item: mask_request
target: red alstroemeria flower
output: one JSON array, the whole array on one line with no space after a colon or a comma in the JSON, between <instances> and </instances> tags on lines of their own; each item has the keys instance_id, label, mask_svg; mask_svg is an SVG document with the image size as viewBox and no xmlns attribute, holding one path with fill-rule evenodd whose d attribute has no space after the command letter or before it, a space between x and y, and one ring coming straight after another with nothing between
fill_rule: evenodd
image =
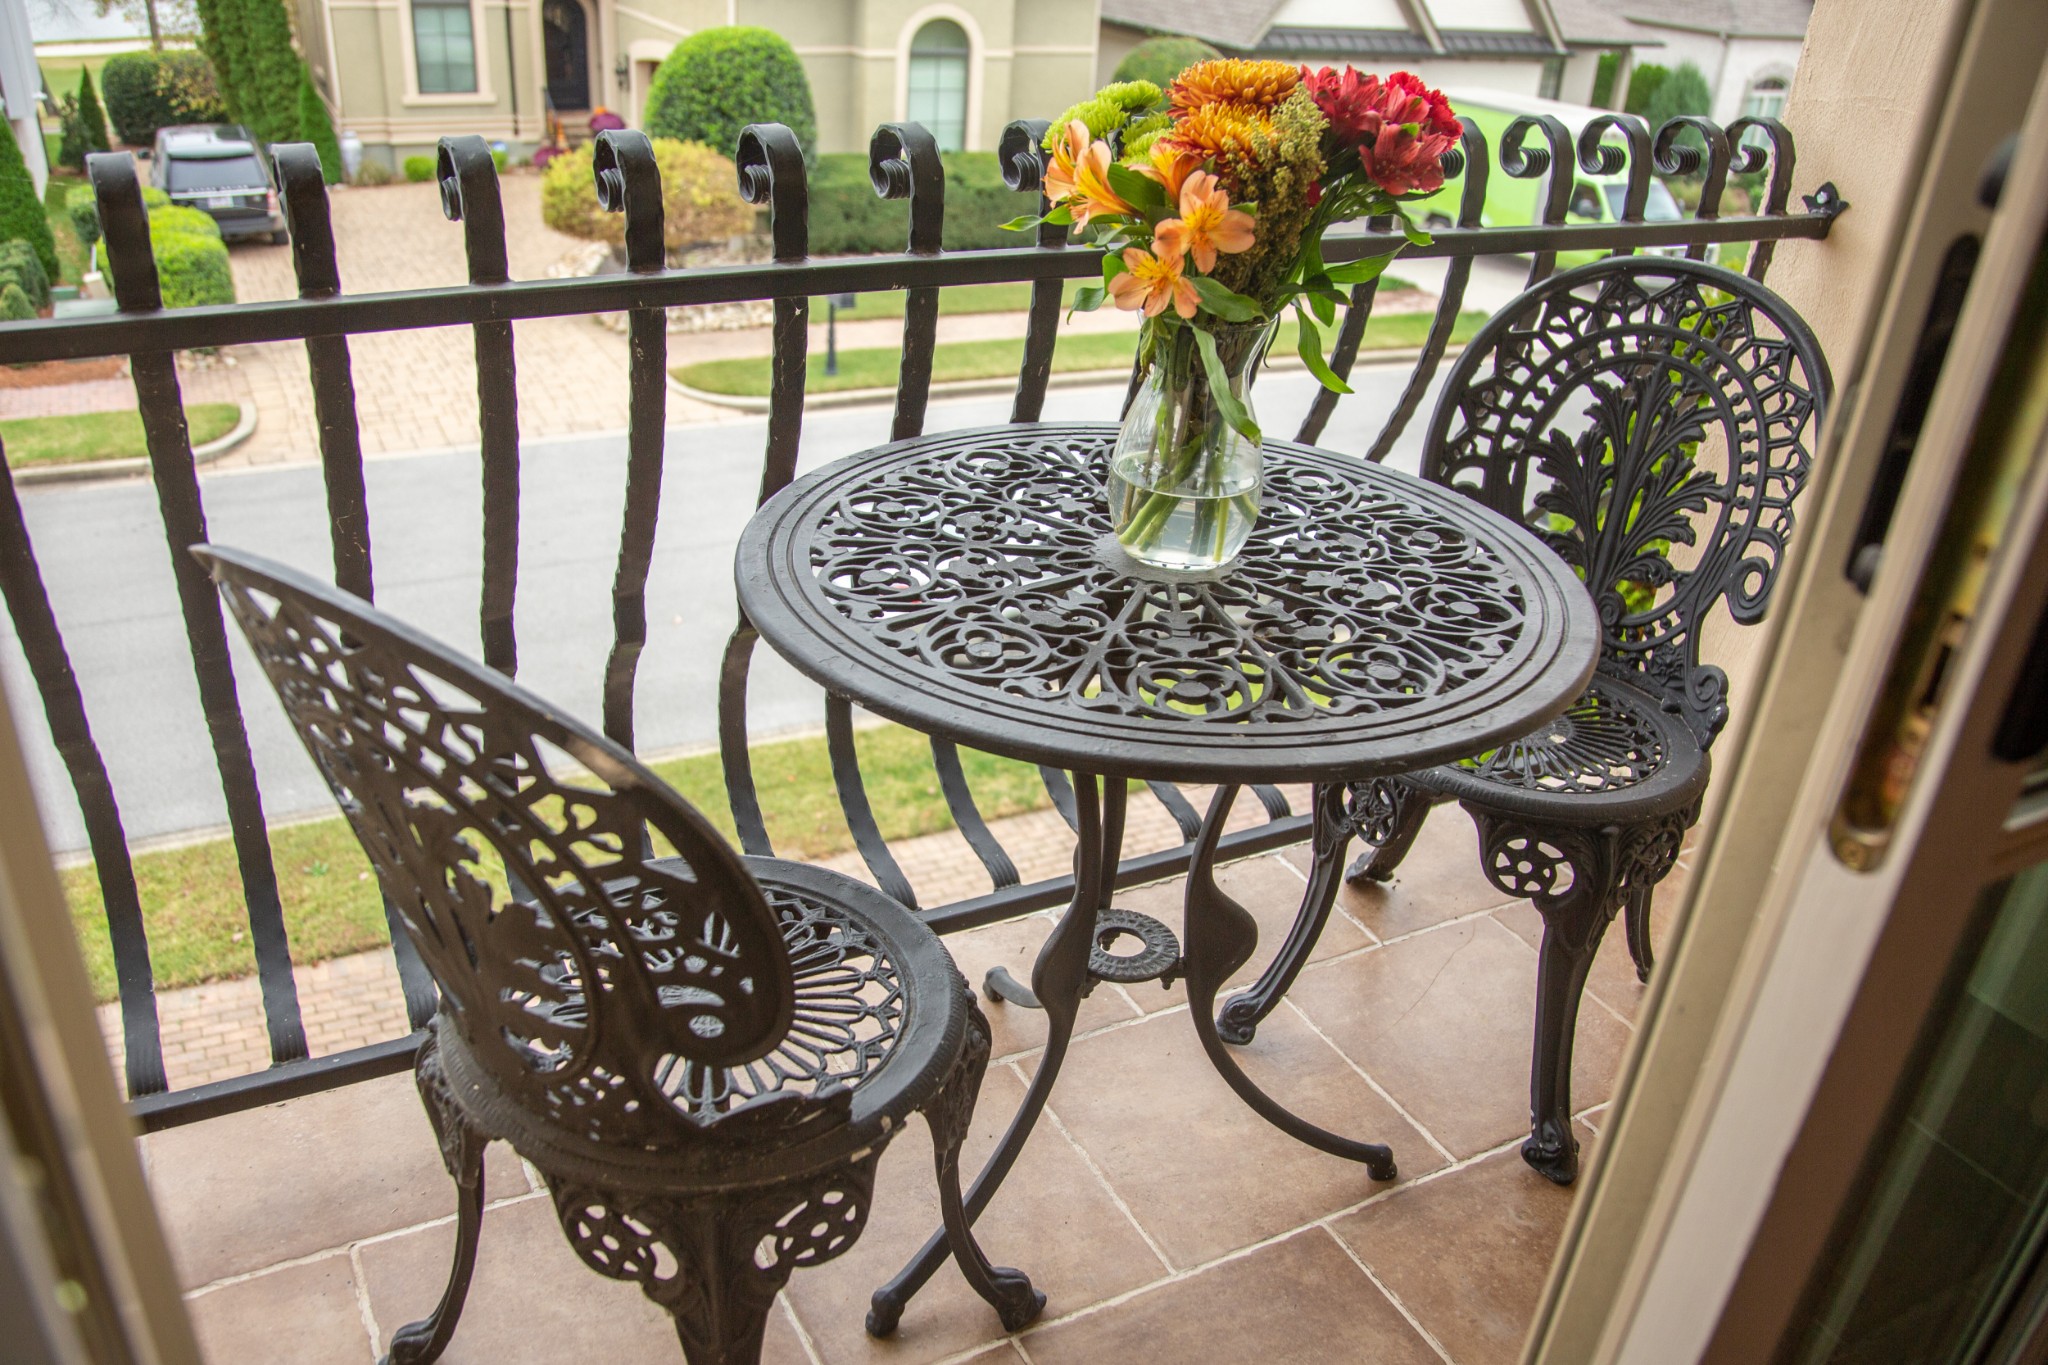
<instances>
[{"instance_id":1,"label":"red alstroemeria flower","mask_svg":"<svg viewBox=\"0 0 2048 1365\"><path fill-rule=\"evenodd\" d=\"M1348 67L1341 73L1327 67L1314 74L1303 68L1303 81L1330 125L1330 135L1340 148L1355 149L1367 176L1390 196L1435 192L1443 183L1439 157L1458 143L1462 126L1443 95L1409 72L1396 72L1383 80Z\"/></svg>"}]
</instances>

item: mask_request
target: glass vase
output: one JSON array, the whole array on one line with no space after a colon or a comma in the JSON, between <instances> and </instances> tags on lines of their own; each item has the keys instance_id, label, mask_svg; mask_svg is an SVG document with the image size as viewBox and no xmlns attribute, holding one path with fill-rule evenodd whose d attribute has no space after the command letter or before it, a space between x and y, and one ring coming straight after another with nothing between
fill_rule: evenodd
<instances>
[{"instance_id":1,"label":"glass vase","mask_svg":"<svg viewBox=\"0 0 2048 1365\"><path fill-rule=\"evenodd\" d=\"M1106 490L1114 533L1126 553L1147 565L1172 572L1201 573L1222 568L1237 557L1259 514L1263 474L1261 447L1224 418L1190 324L1164 328L1111 455ZM1251 418L1250 380L1272 337L1272 323L1223 325L1209 329L1231 391Z\"/></svg>"}]
</instances>

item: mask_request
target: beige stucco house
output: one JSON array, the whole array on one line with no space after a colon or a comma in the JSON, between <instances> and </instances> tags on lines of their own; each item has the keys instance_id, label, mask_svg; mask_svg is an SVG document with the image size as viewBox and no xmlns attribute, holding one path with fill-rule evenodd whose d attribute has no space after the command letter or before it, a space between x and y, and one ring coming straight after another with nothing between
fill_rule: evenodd
<instances>
[{"instance_id":1,"label":"beige stucco house","mask_svg":"<svg viewBox=\"0 0 2048 1365\"><path fill-rule=\"evenodd\" d=\"M816 104L821 152L864 150L875 125L910 117L928 125L948 148L992 151L1005 123L1020 117L1047 117L1092 90L1097 58L1098 0L297 0L300 43L341 127L358 134L369 157L390 161L429 151L443 133L476 133L523 151L546 139L552 116L572 139L583 136L592 109L608 108L636 125L655 69L681 39L702 28L734 24L768 27L790 40L807 70Z\"/></svg>"}]
</instances>

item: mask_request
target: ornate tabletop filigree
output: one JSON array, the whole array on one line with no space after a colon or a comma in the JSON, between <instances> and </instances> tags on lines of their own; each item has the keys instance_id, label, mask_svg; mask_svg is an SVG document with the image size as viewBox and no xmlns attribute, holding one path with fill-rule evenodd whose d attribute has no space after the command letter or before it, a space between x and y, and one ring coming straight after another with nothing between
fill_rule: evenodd
<instances>
[{"instance_id":1,"label":"ornate tabletop filigree","mask_svg":"<svg viewBox=\"0 0 2048 1365\"><path fill-rule=\"evenodd\" d=\"M779 653L829 689L924 732L1059 768L1186 781L1314 780L1411 770L1486 749L1553 716L1589 677L1598 622L1583 588L1531 533L1455 494L1358 459L1287 443L1269 443L1260 521L1241 557L1227 570L1194 577L1163 574L1125 556L1111 534L1101 485L1115 427L1105 424L1027 424L912 439L836 463L795 483L761 509L742 538L737 567L743 610Z\"/></svg>"}]
</instances>

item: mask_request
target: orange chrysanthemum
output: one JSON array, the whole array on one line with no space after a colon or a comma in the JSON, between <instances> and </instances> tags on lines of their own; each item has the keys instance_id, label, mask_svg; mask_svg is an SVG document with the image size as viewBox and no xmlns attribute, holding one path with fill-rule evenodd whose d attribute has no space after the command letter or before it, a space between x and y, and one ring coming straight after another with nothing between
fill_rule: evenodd
<instances>
[{"instance_id":1,"label":"orange chrysanthemum","mask_svg":"<svg viewBox=\"0 0 2048 1365\"><path fill-rule=\"evenodd\" d=\"M1284 62L1224 58L1196 64L1182 72L1169 87L1171 107L1176 118L1189 111L1216 104L1242 104L1268 108L1279 103L1301 82L1301 69Z\"/></svg>"},{"instance_id":2,"label":"orange chrysanthemum","mask_svg":"<svg viewBox=\"0 0 2048 1365\"><path fill-rule=\"evenodd\" d=\"M1262 110L1252 106L1223 104L1208 104L1192 110L1161 135L1155 147L1163 144L1206 161L1214 159L1221 161L1256 156L1259 142L1271 137L1272 126Z\"/></svg>"}]
</instances>

